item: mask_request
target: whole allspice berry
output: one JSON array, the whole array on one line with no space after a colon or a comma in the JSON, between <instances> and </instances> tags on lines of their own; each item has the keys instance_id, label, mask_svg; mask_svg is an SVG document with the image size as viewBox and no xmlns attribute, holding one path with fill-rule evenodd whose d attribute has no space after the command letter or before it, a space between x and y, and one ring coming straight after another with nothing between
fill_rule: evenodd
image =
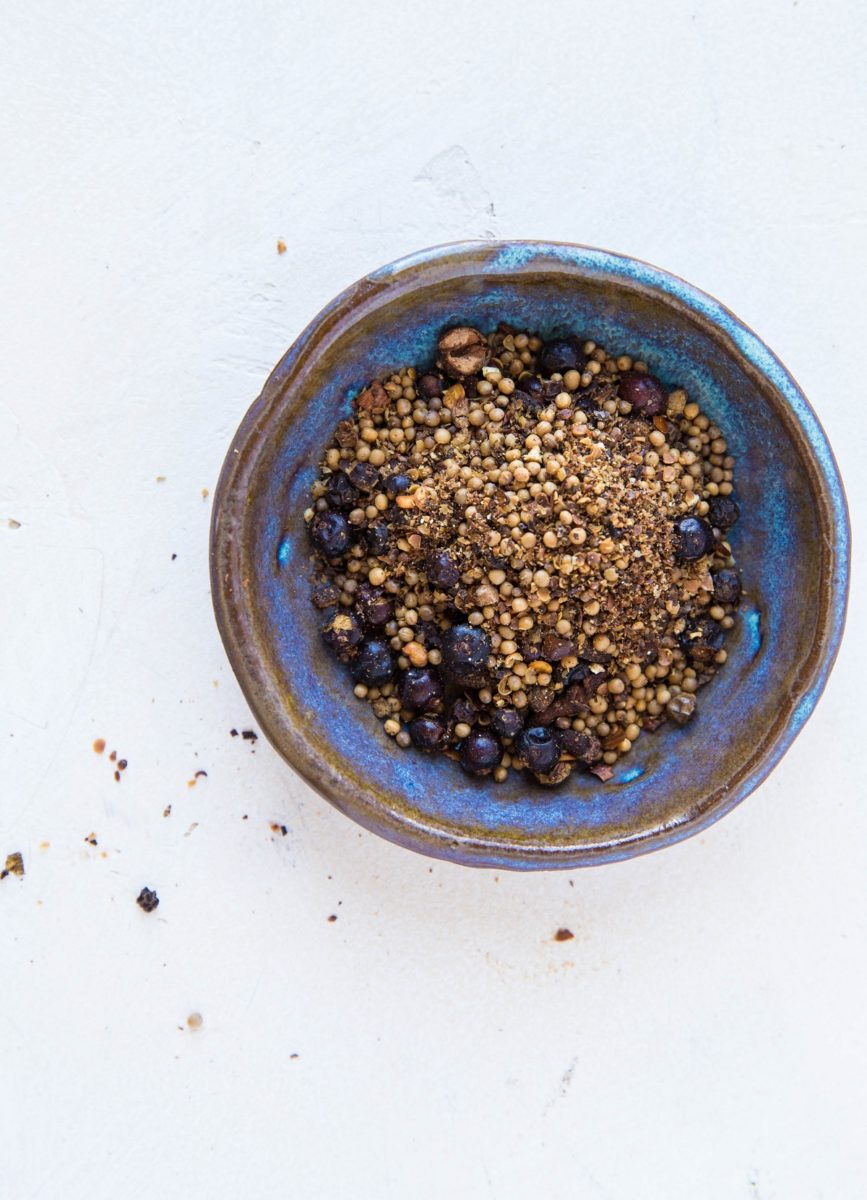
<instances>
[{"instance_id":1,"label":"whole allspice berry","mask_svg":"<svg viewBox=\"0 0 867 1200\"><path fill-rule=\"evenodd\" d=\"M481 332L471 327L454 327L443 334L438 343L437 367L452 379L460 380L478 374L490 360L490 349L487 341Z\"/></svg>"},{"instance_id":2,"label":"whole allspice berry","mask_svg":"<svg viewBox=\"0 0 867 1200\"><path fill-rule=\"evenodd\" d=\"M666 412L668 398L664 387L656 377L648 373L643 374L633 371L627 371L621 374L619 389L621 398L632 405L633 411L650 417Z\"/></svg>"}]
</instances>

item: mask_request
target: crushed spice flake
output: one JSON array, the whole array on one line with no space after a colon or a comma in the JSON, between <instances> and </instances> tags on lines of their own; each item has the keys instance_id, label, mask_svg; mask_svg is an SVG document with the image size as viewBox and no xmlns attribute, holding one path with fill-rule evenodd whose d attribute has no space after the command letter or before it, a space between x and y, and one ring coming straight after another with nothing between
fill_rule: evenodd
<instances>
[{"instance_id":1,"label":"crushed spice flake","mask_svg":"<svg viewBox=\"0 0 867 1200\"><path fill-rule=\"evenodd\" d=\"M11 853L6 856L4 869L0 873L0 880L10 875L15 875L21 877L25 876L25 868L22 853L17 851Z\"/></svg>"},{"instance_id":2,"label":"crushed spice flake","mask_svg":"<svg viewBox=\"0 0 867 1200\"><path fill-rule=\"evenodd\" d=\"M670 720L684 724L696 713L695 694L726 661L725 636L734 623L741 587L726 534L740 513L732 498L734 462L722 433L680 387L668 390L643 362L572 336L548 340L501 324L488 338L468 325L447 330L438 343L435 370L402 369L358 392L353 417L339 422L304 515L321 566L311 599L323 612L323 639L352 672L355 696L368 702L398 746L445 753L470 773L504 781L510 768L527 768L543 786L557 786L579 767L606 783L642 733Z\"/></svg>"},{"instance_id":3,"label":"crushed spice flake","mask_svg":"<svg viewBox=\"0 0 867 1200\"><path fill-rule=\"evenodd\" d=\"M287 250L287 245L282 239L278 239L276 246L277 251L278 255L285 254Z\"/></svg>"},{"instance_id":4,"label":"crushed spice flake","mask_svg":"<svg viewBox=\"0 0 867 1200\"><path fill-rule=\"evenodd\" d=\"M554 936L554 941L561 942L572 940L575 935L570 929L564 927L557 930Z\"/></svg>"},{"instance_id":5,"label":"crushed spice flake","mask_svg":"<svg viewBox=\"0 0 867 1200\"><path fill-rule=\"evenodd\" d=\"M92 747L93 751L98 755L102 755L104 753L106 746L106 742L104 738L98 738L93 742Z\"/></svg>"}]
</instances>

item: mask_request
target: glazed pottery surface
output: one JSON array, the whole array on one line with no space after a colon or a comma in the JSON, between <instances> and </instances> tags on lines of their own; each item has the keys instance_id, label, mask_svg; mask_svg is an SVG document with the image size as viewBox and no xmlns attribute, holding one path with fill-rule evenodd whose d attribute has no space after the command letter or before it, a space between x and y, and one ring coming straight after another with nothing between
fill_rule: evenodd
<instances>
[{"instance_id":1,"label":"glazed pottery surface","mask_svg":"<svg viewBox=\"0 0 867 1200\"><path fill-rule=\"evenodd\" d=\"M215 500L211 542L211 578L216 615L231 663L261 728L288 762L332 803L364 826L409 848L467 864L519 868L573 867L619 859L670 844L708 826L748 795L780 759L810 714L828 677L842 635L848 582L849 535L844 493L826 437L800 389L766 346L722 305L681 280L634 259L574 245L523 242L439 246L382 268L353 285L320 313L284 357L244 419L229 450ZM322 617L309 601L312 562L303 517L319 461L338 421L350 413L353 397L373 378L404 364L431 364L437 336L447 326L465 323L487 331L502 321L546 335L571 331L643 360L670 387L681 384L723 431L736 462L735 486L743 517L730 535L745 587L741 615L728 640L726 668L699 694L698 716L686 728L667 727L641 737L607 784L578 771L559 789L543 789L517 771L503 784L468 777L451 761L397 748L367 705L354 699L347 670L332 659L318 636Z\"/></svg>"}]
</instances>

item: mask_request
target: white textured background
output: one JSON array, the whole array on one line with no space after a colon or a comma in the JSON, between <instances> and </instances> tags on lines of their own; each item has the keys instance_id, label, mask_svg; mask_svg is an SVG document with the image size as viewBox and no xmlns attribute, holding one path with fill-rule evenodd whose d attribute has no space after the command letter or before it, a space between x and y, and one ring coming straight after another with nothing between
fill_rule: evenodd
<instances>
[{"instance_id":1,"label":"white textured background","mask_svg":"<svg viewBox=\"0 0 867 1200\"><path fill-rule=\"evenodd\" d=\"M364 834L313 795L269 750L228 736L250 722L212 623L206 566L209 500L230 435L277 359L320 305L367 269L432 242L489 235L578 240L637 255L681 274L726 302L778 351L813 400L839 457L856 523L865 513L865 14L860 0L610 3L104 3L33 0L5 8L0 56L3 350L0 354L0 857L20 849L27 875L0 882L0 1194L6 1200L344 1200L862 1200L865 1194L865 1053L864 559L856 566L853 609L841 659L817 714L768 783L706 835L646 859L571 875L499 876L428 862ZM90 745L99 735L130 762L120 785ZM145 882L160 892L159 911L146 917L133 902ZM573 942L551 941L561 924L576 932Z\"/></svg>"}]
</instances>

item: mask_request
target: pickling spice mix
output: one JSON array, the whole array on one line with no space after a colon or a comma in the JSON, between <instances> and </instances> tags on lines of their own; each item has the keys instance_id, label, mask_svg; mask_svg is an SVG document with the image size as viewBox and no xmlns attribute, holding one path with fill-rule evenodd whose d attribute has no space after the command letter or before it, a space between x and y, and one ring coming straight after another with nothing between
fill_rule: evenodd
<instances>
[{"instance_id":1,"label":"pickling spice mix","mask_svg":"<svg viewBox=\"0 0 867 1200\"><path fill-rule=\"evenodd\" d=\"M698 692L726 662L725 636L734 623L742 586L726 536L740 514L733 498L733 461L722 433L681 388L667 389L643 362L572 335L547 341L502 324L490 336L468 326L446 330L432 350L433 369L408 366L370 384L355 398L352 418L339 422L304 514L317 568L311 599L322 612L322 638L347 668L347 684L374 712L400 747L453 757L466 772L503 782L511 769L527 769L540 784L559 785L578 767L606 780L641 735L670 720L682 725L696 717Z\"/></svg>"}]
</instances>

